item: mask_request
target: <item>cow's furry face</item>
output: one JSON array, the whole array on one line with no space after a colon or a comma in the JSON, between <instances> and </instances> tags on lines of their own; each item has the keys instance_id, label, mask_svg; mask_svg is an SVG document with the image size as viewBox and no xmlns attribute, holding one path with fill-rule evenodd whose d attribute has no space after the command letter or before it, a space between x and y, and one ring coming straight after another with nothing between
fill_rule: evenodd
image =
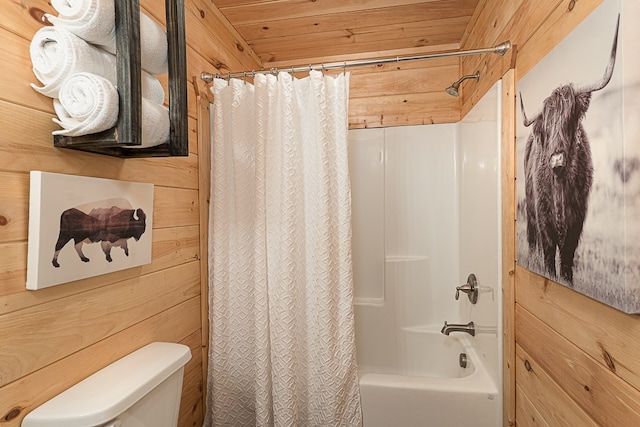
<instances>
[{"instance_id":1,"label":"cow's furry face","mask_svg":"<svg viewBox=\"0 0 640 427\"><path fill-rule=\"evenodd\" d=\"M591 92L577 92L572 84L557 87L548 98L544 101L542 113L534 125L534 135L546 155L546 161L556 175L562 175L580 143L579 134L582 120L589 106L591 96Z\"/></svg>"}]
</instances>

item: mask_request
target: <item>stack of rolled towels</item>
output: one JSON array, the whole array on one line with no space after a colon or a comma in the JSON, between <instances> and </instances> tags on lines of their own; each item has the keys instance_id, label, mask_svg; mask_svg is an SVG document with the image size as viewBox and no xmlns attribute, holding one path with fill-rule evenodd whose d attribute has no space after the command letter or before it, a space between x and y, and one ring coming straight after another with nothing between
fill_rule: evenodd
<instances>
[{"instance_id":1,"label":"stack of rolled towels","mask_svg":"<svg viewBox=\"0 0 640 427\"><path fill-rule=\"evenodd\" d=\"M54 131L53 135L76 136L97 133L114 127L117 123L119 110L118 84L116 76L116 60L115 7L114 0L52 0L51 3L59 16L46 15L53 26L44 27L37 31L30 44L30 53L34 74L43 86L31 85L37 92L52 98L57 118L52 119L63 129ZM142 12L140 18L140 30L142 81L142 144L130 148L143 148L162 144L168 140L170 126L168 109L163 105L165 96L163 87L154 75L166 74L168 67L166 34L163 28Z\"/></svg>"}]
</instances>

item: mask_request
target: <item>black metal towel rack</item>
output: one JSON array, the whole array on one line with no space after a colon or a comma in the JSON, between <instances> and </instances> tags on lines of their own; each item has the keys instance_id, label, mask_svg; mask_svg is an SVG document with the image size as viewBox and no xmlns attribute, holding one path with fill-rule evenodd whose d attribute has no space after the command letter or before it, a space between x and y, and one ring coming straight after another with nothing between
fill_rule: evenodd
<instances>
[{"instance_id":1,"label":"black metal towel rack","mask_svg":"<svg viewBox=\"0 0 640 427\"><path fill-rule=\"evenodd\" d=\"M116 49L117 77L119 97L119 117L116 126L103 132L76 137L62 136L58 135L54 136L54 146L126 158L181 156L188 156L187 100L185 20L184 15L184 0L165 0L167 43L168 41L168 82L170 125L169 141L157 146L144 148L122 148L141 146L142 116L140 27L140 9L139 0L115 0L116 12Z\"/></svg>"}]
</instances>

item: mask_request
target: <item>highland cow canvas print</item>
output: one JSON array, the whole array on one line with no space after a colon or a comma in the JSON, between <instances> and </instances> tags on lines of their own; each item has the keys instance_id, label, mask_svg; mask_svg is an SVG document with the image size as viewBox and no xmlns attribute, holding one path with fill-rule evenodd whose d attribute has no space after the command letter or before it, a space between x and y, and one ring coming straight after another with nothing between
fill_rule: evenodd
<instances>
[{"instance_id":1,"label":"highland cow canvas print","mask_svg":"<svg viewBox=\"0 0 640 427\"><path fill-rule=\"evenodd\" d=\"M146 264L151 262L151 234L153 214L153 184L148 184L32 171L30 177L30 193L27 289L34 290Z\"/></svg>"},{"instance_id":2,"label":"highland cow canvas print","mask_svg":"<svg viewBox=\"0 0 640 427\"><path fill-rule=\"evenodd\" d=\"M640 2L633 0L606 0L529 72L517 82L517 261L519 265L627 313L640 313L640 241L638 232L640 213L640 62L636 53L640 44L640 29L630 20L640 13Z\"/></svg>"}]
</instances>

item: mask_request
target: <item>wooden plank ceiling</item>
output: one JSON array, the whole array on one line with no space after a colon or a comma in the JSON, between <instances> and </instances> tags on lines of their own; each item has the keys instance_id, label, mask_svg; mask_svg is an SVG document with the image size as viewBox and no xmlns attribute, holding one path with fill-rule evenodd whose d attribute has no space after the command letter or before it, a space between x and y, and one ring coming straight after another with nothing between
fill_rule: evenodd
<instances>
[{"instance_id":1,"label":"wooden plank ceiling","mask_svg":"<svg viewBox=\"0 0 640 427\"><path fill-rule=\"evenodd\" d=\"M363 59L412 55L458 50L464 39L466 31L480 0L211 0L261 59L264 68L311 64Z\"/></svg>"}]
</instances>

